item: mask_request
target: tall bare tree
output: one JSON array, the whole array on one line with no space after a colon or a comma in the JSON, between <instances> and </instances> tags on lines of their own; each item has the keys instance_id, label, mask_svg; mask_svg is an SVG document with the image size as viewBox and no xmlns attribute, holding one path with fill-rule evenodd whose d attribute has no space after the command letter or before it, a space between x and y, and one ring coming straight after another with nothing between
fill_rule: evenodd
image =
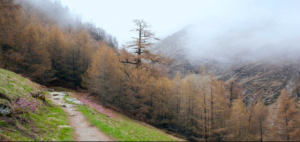
<instances>
[{"instance_id":1,"label":"tall bare tree","mask_svg":"<svg viewBox=\"0 0 300 142\"><path fill-rule=\"evenodd\" d=\"M150 58L152 55L148 49L149 47L153 46L154 42L152 41L156 40L160 40L154 36L156 35L150 30L150 25L146 22L143 20L137 19L132 21L135 23L135 27L130 31L137 32L138 36L137 37L133 37L132 36L133 40L128 42L127 48L131 48L136 49L135 53L137 54L137 58L133 61L130 61L126 59L126 61L122 61L120 62L125 63L136 64L137 68L141 66L142 62L142 58L146 58L150 59ZM145 56L142 56L143 52Z\"/></svg>"}]
</instances>

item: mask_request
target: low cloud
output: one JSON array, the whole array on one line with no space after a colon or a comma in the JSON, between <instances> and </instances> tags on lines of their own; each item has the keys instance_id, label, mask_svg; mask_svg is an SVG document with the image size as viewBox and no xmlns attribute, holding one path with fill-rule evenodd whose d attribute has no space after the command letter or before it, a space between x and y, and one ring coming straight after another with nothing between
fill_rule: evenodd
<instances>
[{"instance_id":1,"label":"low cloud","mask_svg":"<svg viewBox=\"0 0 300 142\"><path fill-rule=\"evenodd\" d=\"M283 61L295 61L300 59L300 21L299 17L300 9L300 1L281 1L267 0L265 1L229 1L223 2L219 1L213 5L211 9L207 8L207 9L192 25L187 28L188 38L186 42L187 49L186 52L187 58L193 63L201 61L216 61L225 63L248 62L254 62L262 60L274 62Z\"/></svg>"}]
</instances>

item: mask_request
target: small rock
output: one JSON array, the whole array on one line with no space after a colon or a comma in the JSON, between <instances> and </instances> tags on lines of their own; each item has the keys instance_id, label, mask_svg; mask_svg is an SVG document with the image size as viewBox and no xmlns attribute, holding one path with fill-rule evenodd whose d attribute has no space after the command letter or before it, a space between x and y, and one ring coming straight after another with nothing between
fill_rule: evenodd
<instances>
[{"instance_id":1,"label":"small rock","mask_svg":"<svg viewBox=\"0 0 300 142\"><path fill-rule=\"evenodd\" d=\"M75 116L75 114L71 114L68 116Z\"/></svg>"},{"instance_id":2,"label":"small rock","mask_svg":"<svg viewBox=\"0 0 300 142\"><path fill-rule=\"evenodd\" d=\"M64 93L61 93L60 96L68 96Z\"/></svg>"},{"instance_id":3,"label":"small rock","mask_svg":"<svg viewBox=\"0 0 300 142\"><path fill-rule=\"evenodd\" d=\"M60 100L62 98L58 97L55 97L52 99L56 100Z\"/></svg>"},{"instance_id":4,"label":"small rock","mask_svg":"<svg viewBox=\"0 0 300 142\"><path fill-rule=\"evenodd\" d=\"M72 102L77 101L77 99L75 98L66 98L67 101Z\"/></svg>"},{"instance_id":5,"label":"small rock","mask_svg":"<svg viewBox=\"0 0 300 142\"><path fill-rule=\"evenodd\" d=\"M66 104L66 108L71 108L75 106L71 104Z\"/></svg>"},{"instance_id":6,"label":"small rock","mask_svg":"<svg viewBox=\"0 0 300 142\"><path fill-rule=\"evenodd\" d=\"M62 125L57 127L61 128L72 128L70 126L64 125Z\"/></svg>"},{"instance_id":7,"label":"small rock","mask_svg":"<svg viewBox=\"0 0 300 142\"><path fill-rule=\"evenodd\" d=\"M64 92L65 96L69 96L70 92Z\"/></svg>"},{"instance_id":8,"label":"small rock","mask_svg":"<svg viewBox=\"0 0 300 142\"><path fill-rule=\"evenodd\" d=\"M62 92L53 92L49 94L53 96L55 95L58 96L66 96L66 94Z\"/></svg>"},{"instance_id":9,"label":"small rock","mask_svg":"<svg viewBox=\"0 0 300 142\"><path fill-rule=\"evenodd\" d=\"M78 101L72 101L77 105L83 105L83 103L82 102L77 100Z\"/></svg>"},{"instance_id":10,"label":"small rock","mask_svg":"<svg viewBox=\"0 0 300 142\"><path fill-rule=\"evenodd\" d=\"M12 112L10 108L6 106L0 105L0 116L11 116L12 114Z\"/></svg>"}]
</instances>

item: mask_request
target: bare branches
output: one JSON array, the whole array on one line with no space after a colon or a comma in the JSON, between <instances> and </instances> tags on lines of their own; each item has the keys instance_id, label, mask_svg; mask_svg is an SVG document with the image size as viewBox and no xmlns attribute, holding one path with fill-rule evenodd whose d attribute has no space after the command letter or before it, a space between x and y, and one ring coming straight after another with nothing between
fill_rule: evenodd
<instances>
[{"instance_id":1,"label":"bare branches","mask_svg":"<svg viewBox=\"0 0 300 142\"><path fill-rule=\"evenodd\" d=\"M153 40L158 40L158 38L156 38L154 33L150 31L150 25L146 22L143 20L136 19L132 21L135 23L135 28L134 28L130 31L137 32L138 36L139 37L131 37L134 39L131 41L129 41L127 46L125 47L127 48L131 48L136 49L135 53L136 53L138 57L137 56L136 62L131 62L126 59L126 61L120 61L121 63L125 63L134 64L138 67L141 67L142 62L142 58L146 57L150 57L148 56L141 57L143 56L140 56L144 53L151 55L149 51L145 50L148 48L154 45Z\"/></svg>"},{"instance_id":2,"label":"bare branches","mask_svg":"<svg viewBox=\"0 0 300 142\"><path fill-rule=\"evenodd\" d=\"M134 64L138 64L136 62L132 62L128 61L128 59L125 60L127 61L123 61L119 60L119 62L123 63Z\"/></svg>"}]
</instances>

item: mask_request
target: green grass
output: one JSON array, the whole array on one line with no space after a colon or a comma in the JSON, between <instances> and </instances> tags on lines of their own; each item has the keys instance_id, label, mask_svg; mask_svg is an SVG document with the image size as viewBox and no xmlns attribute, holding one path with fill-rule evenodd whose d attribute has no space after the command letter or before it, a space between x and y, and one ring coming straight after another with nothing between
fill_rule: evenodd
<instances>
[{"instance_id":1,"label":"green grass","mask_svg":"<svg viewBox=\"0 0 300 142\"><path fill-rule=\"evenodd\" d=\"M58 106L54 107L44 107L39 110L38 114L31 114L31 117L34 122L38 122L37 125L39 127L40 137L41 137L43 141L51 141L55 140L64 141L74 141L73 137L74 133L72 128L59 128L59 126L69 126L68 117L64 110Z\"/></svg>"},{"instance_id":2,"label":"green grass","mask_svg":"<svg viewBox=\"0 0 300 142\"><path fill-rule=\"evenodd\" d=\"M40 103L38 109L34 113L30 112L23 114L19 114L18 116L28 121L29 122L21 122L20 120L13 118L16 122L14 126L4 120L0 120L0 135L3 135L7 138L12 141L69 141L73 141L74 133L72 128L59 128L59 126L69 126L68 117L67 113L61 108L52 104L49 100L47 100L50 106L45 106L40 100L39 103ZM16 99L18 97L23 97L31 92L41 91L38 84L32 82L28 79L24 78L21 76L12 72L0 68L0 92L5 94L9 96L13 99ZM6 100L0 99L0 103L3 104L8 103ZM49 93L43 92L47 95Z\"/></svg>"},{"instance_id":3,"label":"green grass","mask_svg":"<svg viewBox=\"0 0 300 142\"><path fill-rule=\"evenodd\" d=\"M10 71L5 70L0 68L0 92L6 94L12 98L22 97L30 92L35 92L39 90L35 87L38 85L25 78L17 74Z\"/></svg>"},{"instance_id":4,"label":"green grass","mask_svg":"<svg viewBox=\"0 0 300 142\"><path fill-rule=\"evenodd\" d=\"M1 121L0 122L0 126L5 126L7 124L5 122Z\"/></svg>"},{"instance_id":5,"label":"green grass","mask_svg":"<svg viewBox=\"0 0 300 142\"><path fill-rule=\"evenodd\" d=\"M30 119L30 123L22 125L23 129L24 130L29 134L37 136L37 139L33 139L30 136L22 134L20 130L15 130L15 128L5 125L2 121L0 127L3 126L8 127L8 130L7 127L3 133L8 139L15 141L31 141L35 140L40 141L74 141L73 136L74 138L74 132L72 128L59 128L59 126L69 126L68 117L64 110L58 106L46 107L48 106L44 106L40 108L34 113L30 112L24 116L24 118L29 117ZM50 100L49 103L51 103Z\"/></svg>"},{"instance_id":6,"label":"green grass","mask_svg":"<svg viewBox=\"0 0 300 142\"><path fill-rule=\"evenodd\" d=\"M147 126L140 123L135 122L135 121L128 118L127 119L119 118L121 119L109 117L88 106L84 105L80 105L82 106L78 106L79 110L87 117L91 124L96 126L97 127L102 131L113 138L114 138L119 141L177 141L177 140L171 137L160 130L156 128Z\"/></svg>"},{"instance_id":7,"label":"green grass","mask_svg":"<svg viewBox=\"0 0 300 142\"><path fill-rule=\"evenodd\" d=\"M30 118L30 123L23 125L25 131L30 134L38 136L37 140L32 138L21 133L20 131L16 130L13 132L4 132L8 139L15 141L30 141L34 140L41 141L74 141L73 136L74 138L74 133L72 128L59 128L59 126L69 126L67 115L62 108L58 107L49 107L45 106L41 108L34 113L25 114Z\"/></svg>"}]
</instances>

